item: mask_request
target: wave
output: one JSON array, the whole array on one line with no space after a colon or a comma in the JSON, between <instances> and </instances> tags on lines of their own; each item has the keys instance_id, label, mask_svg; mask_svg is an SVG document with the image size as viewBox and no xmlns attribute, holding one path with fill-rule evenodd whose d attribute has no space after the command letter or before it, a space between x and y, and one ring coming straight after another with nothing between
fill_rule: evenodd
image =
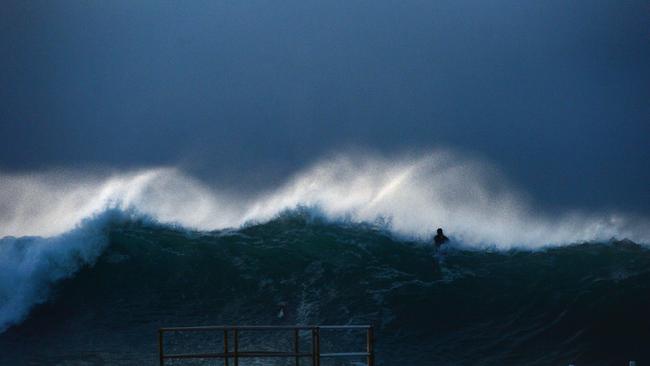
<instances>
[{"instance_id":1,"label":"wave","mask_svg":"<svg viewBox=\"0 0 650 366\"><path fill-rule=\"evenodd\" d=\"M63 173L45 173L25 175L1 175L0 206L0 290L0 332L24 319L34 305L46 301L51 284L72 276L83 267L92 265L107 245L107 230L117 222L144 220L202 232L247 227L268 222L285 212L299 210L332 223L369 223L380 226L396 238L420 241L428 239L437 227L444 227L458 245L466 248L535 249L587 241L607 241L611 238L628 238L639 243L649 243L647 220L618 214L586 214L574 212L552 217L539 212L493 168L483 162L460 157L447 151L424 156L388 159L366 156L341 156L323 161L295 175L281 186L253 194L243 194L211 187L173 168L160 168L106 176Z\"/></svg>"},{"instance_id":2,"label":"wave","mask_svg":"<svg viewBox=\"0 0 650 366\"><path fill-rule=\"evenodd\" d=\"M650 356L644 342L650 337L646 310L650 304L650 249L624 241L599 244L581 244L536 250L487 251L466 249L457 241L436 255L431 245L398 239L381 225L334 223L305 209L284 213L267 223L233 230L199 232L165 226L116 211L81 225L102 239L89 244L90 237L79 229L62 241L49 242L39 238L23 238L11 243L14 258L24 257L23 264L31 263L26 252L33 251L40 264L9 284L2 282L2 291L18 284L19 290L42 303L43 294L35 289L51 288L50 300L32 310L29 318L0 335L0 364L65 364L84 361L95 364L148 364L156 361L155 329L162 325L253 324L375 324L378 358L384 364L469 364L480 358L484 364L620 364L632 359L642 362ZM170 341L169 350L180 350L188 342L209 351L216 341L206 335L207 339L181 338ZM340 341L322 345L329 350L351 351L364 345L354 346L360 338L344 335ZM288 349L282 338L273 336L256 340L256 349ZM250 350L250 338L242 337L240 347ZM29 303L14 301L23 308ZM84 354L88 359L72 359Z\"/></svg>"},{"instance_id":3,"label":"wave","mask_svg":"<svg viewBox=\"0 0 650 366\"><path fill-rule=\"evenodd\" d=\"M8 236L0 239L0 333L5 331L7 327L23 320L33 306L47 300L51 285L76 273L82 266L92 264L102 252L108 241L105 233L108 227L106 223L110 220L110 212L90 220L85 220L79 228L53 238L31 237L27 236L18 238Z\"/></svg>"},{"instance_id":4,"label":"wave","mask_svg":"<svg viewBox=\"0 0 650 366\"><path fill-rule=\"evenodd\" d=\"M1 175L2 187L0 194L0 236L56 236L73 229L83 220L110 209L138 212L159 222L179 225L191 229L208 231L266 222L285 211L305 206L333 221L368 222L384 221L394 234L408 238L428 238L437 227L443 227L459 241L469 246L480 247L490 246L501 249L517 248L535 248L579 242L608 240L613 237L626 238L641 243L650 243L649 219L618 213L586 213L574 210L558 215L544 214L490 164L448 152L438 152L422 156L387 159L370 156L339 156L324 160L290 178L283 184L257 193L239 193L209 186L175 168L160 168L107 176L90 176L77 173L49 173L22 175Z\"/></svg>"}]
</instances>

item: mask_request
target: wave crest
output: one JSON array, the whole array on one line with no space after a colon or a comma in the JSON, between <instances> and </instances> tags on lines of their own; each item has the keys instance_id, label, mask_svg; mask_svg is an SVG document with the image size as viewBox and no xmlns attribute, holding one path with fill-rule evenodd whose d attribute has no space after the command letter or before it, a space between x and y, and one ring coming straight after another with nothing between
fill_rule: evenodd
<instances>
[{"instance_id":1,"label":"wave crest","mask_svg":"<svg viewBox=\"0 0 650 366\"><path fill-rule=\"evenodd\" d=\"M91 265L99 256L108 243L105 231L114 214L108 211L101 216L85 220L80 227L62 235L51 238L33 237L3 237L0 241L0 334L10 326L23 320L34 305L46 301L52 284L58 281L73 276L83 265Z\"/></svg>"},{"instance_id":2,"label":"wave crest","mask_svg":"<svg viewBox=\"0 0 650 366\"><path fill-rule=\"evenodd\" d=\"M628 238L636 242L647 243L650 236L646 219L615 213L583 213L575 211L553 216L540 212L495 169L486 163L447 152L437 152L425 156L388 159L366 156L341 156L322 161L292 177L282 185L260 193L238 194L210 187L174 168L160 168L103 177L62 174L2 175L3 189L0 193L0 236L21 235L55 236L70 231L84 219L109 209L133 210L163 223L171 223L198 230L214 230L239 227L246 224L266 222L284 211L300 207L313 207L332 220L349 220L355 222L375 222L378 218L390 222L390 229L393 233L411 238L426 238L438 227L443 227L458 240L469 246L492 246L504 249L515 247L526 248L619 238Z\"/></svg>"}]
</instances>

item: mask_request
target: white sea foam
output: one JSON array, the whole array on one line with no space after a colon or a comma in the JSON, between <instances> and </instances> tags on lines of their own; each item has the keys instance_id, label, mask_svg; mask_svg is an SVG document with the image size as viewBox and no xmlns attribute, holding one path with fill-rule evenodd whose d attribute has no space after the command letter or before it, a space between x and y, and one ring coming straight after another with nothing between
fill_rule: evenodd
<instances>
[{"instance_id":1,"label":"white sea foam","mask_svg":"<svg viewBox=\"0 0 650 366\"><path fill-rule=\"evenodd\" d=\"M355 222L373 222L380 218L390 220L390 228L394 233L414 238L426 238L438 227L443 227L458 240L469 246L492 246L505 249L513 247L528 248L625 237L644 244L650 241L648 220L616 213L582 213L575 210L553 216L542 213L488 164L446 152L440 152L423 156L392 159L341 156L322 161L290 178L282 185L257 194L238 195L210 187L174 168L158 168L101 178L62 174L0 175L0 236L55 236L71 230L82 220L110 208L127 209L147 215L162 223L175 223L192 229L209 230L238 227L247 223L268 221L283 211L298 207L316 207L329 218L335 220L343 218Z\"/></svg>"}]
</instances>

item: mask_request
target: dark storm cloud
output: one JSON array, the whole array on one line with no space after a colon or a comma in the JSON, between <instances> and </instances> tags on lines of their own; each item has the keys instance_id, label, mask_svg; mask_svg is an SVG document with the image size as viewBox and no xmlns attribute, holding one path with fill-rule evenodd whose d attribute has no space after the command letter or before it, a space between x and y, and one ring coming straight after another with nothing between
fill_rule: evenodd
<instances>
[{"instance_id":1,"label":"dark storm cloud","mask_svg":"<svg viewBox=\"0 0 650 366\"><path fill-rule=\"evenodd\" d=\"M540 201L551 205L604 206L650 212L648 149L650 106L650 6L643 2L558 2L356 1L228 1L184 2L136 1L86 2L75 1L37 2L9 1L0 13L0 136L0 168L8 171L41 169L56 166L104 165L118 168L166 164L182 165L204 178L232 182L245 179L252 185L263 186L331 151L348 148L369 148L388 154L409 149L449 147L488 157Z\"/></svg>"}]
</instances>

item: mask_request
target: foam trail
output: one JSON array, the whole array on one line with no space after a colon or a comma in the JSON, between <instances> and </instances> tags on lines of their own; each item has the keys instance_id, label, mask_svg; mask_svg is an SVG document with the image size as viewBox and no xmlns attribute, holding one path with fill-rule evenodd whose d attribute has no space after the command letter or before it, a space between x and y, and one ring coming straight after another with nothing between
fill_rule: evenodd
<instances>
[{"instance_id":1,"label":"foam trail","mask_svg":"<svg viewBox=\"0 0 650 366\"><path fill-rule=\"evenodd\" d=\"M414 158L384 159L368 156L342 156L323 161L289 179L284 185L253 196L237 195L209 187L173 168L152 169L101 178L48 174L21 176L1 175L0 208L0 237L31 235L48 236L59 235L73 229L83 219L112 208L135 211L149 216L163 223L172 223L199 230L211 230L236 227L252 222L266 222L286 210L298 207L314 207L333 220L344 219L356 222L373 222L380 218L388 219L392 231L397 234L417 238L427 237L438 226L444 227L451 235L470 246L492 246L505 249L513 247L528 248L624 237L643 243L650 242L648 220L610 213L589 214L570 212L553 218L539 212L488 164L444 151Z\"/></svg>"}]
</instances>

